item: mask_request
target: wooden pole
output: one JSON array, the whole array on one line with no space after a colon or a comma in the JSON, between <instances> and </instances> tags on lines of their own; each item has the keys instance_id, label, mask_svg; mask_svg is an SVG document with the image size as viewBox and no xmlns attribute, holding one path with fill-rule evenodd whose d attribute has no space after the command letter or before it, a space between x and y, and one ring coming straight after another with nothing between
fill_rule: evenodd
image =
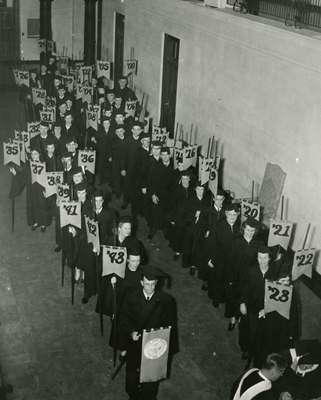
<instances>
[{"instance_id":1,"label":"wooden pole","mask_svg":"<svg viewBox=\"0 0 321 400\"><path fill-rule=\"evenodd\" d=\"M191 126L189 140L189 145L192 145L193 143L192 138L193 140L193 124L192 122Z\"/></svg>"},{"instance_id":2,"label":"wooden pole","mask_svg":"<svg viewBox=\"0 0 321 400\"><path fill-rule=\"evenodd\" d=\"M179 124L180 123L176 122L176 126L174 136L174 147L176 147L176 146L178 131Z\"/></svg>"},{"instance_id":3,"label":"wooden pole","mask_svg":"<svg viewBox=\"0 0 321 400\"><path fill-rule=\"evenodd\" d=\"M303 243L302 248L303 249L305 249L306 244L308 237L311 225L311 223L309 223L307 228Z\"/></svg>"},{"instance_id":4,"label":"wooden pole","mask_svg":"<svg viewBox=\"0 0 321 400\"><path fill-rule=\"evenodd\" d=\"M208 138L208 144L207 149L206 158L209 158L210 153L211 143L212 138Z\"/></svg>"},{"instance_id":5,"label":"wooden pole","mask_svg":"<svg viewBox=\"0 0 321 400\"><path fill-rule=\"evenodd\" d=\"M255 183L253 179L252 181L251 196L251 200L253 204L254 201L254 193Z\"/></svg>"},{"instance_id":6,"label":"wooden pole","mask_svg":"<svg viewBox=\"0 0 321 400\"><path fill-rule=\"evenodd\" d=\"M283 220L284 206L284 195L282 195L281 200L281 221Z\"/></svg>"}]
</instances>

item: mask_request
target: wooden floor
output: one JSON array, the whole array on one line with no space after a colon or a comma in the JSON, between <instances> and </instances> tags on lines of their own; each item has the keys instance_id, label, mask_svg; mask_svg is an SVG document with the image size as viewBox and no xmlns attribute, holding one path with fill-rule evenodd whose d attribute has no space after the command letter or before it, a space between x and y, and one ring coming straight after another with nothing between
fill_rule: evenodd
<instances>
[{"instance_id":1,"label":"wooden floor","mask_svg":"<svg viewBox=\"0 0 321 400\"><path fill-rule=\"evenodd\" d=\"M109 322L105 320L106 336L100 337L98 317L93 311L95 303L94 298L86 305L81 304L82 288L77 286L75 304L71 305L69 275L63 289L60 284L60 258L54 251L54 227L50 227L44 234L38 231L32 232L26 223L24 192L16 203L16 228L13 234L10 229L10 204L8 198L10 178L7 168L1 168L0 215L0 361L6 378L14 387L14 394L9 397L15 400L94 400L128 399L124 390L124 373L119 374L115 382L111 382L112 362L112 352L108 346ZM171 379L162 383L158 400L228 400L231 383L243 369L243 363L240 359L237 342L237 332L227 332L227 322L223 317L223 309L214 309L205 293L200 290L200 282L196 277L192 277L175 262L164 238L159 233L155 240L157 245L149 246L146 240L146 225L141 221L138 236L143 239L151 255L151 262L161 267L172 275L173 283L170 292L177 299L179 315L180 353L175 357ZM2 140L11 134L14 128L23 128L23 117L16 92L5 92L0 97L0 133Z\"/></svg>"}]
</instances>

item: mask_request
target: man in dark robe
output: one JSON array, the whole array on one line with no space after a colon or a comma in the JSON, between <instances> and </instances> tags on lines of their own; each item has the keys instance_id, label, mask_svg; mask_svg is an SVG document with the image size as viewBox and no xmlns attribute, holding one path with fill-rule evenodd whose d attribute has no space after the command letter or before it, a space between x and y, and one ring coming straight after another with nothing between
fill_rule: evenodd
<instances>
[{"instance_id":1,"label":"man in dark robe","mask_svg":"<svg viewBox=\"0 0 321 400\"><path fill-rule=\"evenodd\" d=\"M143 400L156 400L159 386L159 382L139 383L140 368L142 345L142 329L155 329L172 326L169 347L169 360L178 350L176 304L174 298L165 292L157 288L157 283L164 275L164 273L152 266L146 266L143 270L141 280L141 287L128 293L125 297L119 316L118 330L119 348L123 357L126 356L126 391L130 399Z\"/></svg>"}]
</instances>

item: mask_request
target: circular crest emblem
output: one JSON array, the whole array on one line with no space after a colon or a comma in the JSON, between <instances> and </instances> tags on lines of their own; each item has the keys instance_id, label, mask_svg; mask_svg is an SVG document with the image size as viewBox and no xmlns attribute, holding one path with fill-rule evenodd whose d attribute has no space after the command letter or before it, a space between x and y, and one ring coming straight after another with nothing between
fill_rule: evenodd
<instances>
[{"instance_id":1,"label":"circular crest emblem","mask_svg":"<svg viewBox=\"0 0 321 400\"><path fill-rule=\"evenodd\" d=\"M154 360L159 358L166 352L167 348L167 341L163 339L159 338L155 338L146 343L146 344L144 348L144 354L146 358Z\"/></svg>"}]
</instances>

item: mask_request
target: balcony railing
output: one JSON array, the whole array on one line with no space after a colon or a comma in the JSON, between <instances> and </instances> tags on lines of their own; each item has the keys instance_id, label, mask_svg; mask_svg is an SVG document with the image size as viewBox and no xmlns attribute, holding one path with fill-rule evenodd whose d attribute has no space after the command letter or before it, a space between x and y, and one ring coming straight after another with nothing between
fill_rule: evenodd
<instances>
[{"instance_id":1,"label":"balcony railing","mask_svg":"<svg viewBox=\"0 0 321 400\"><path fill-rule=\"evenodd\" d=\"M284 20L287 25L293 24L297 27L303 27L313 29L321 29L321 0L238 0L236 3L237 7L235 9L240 10L239 4L243 4L242 11L246 11L251 14L275 18ZM234 6L236 0L227 0L227 4Z\"/></svg>"}]
</instances>

